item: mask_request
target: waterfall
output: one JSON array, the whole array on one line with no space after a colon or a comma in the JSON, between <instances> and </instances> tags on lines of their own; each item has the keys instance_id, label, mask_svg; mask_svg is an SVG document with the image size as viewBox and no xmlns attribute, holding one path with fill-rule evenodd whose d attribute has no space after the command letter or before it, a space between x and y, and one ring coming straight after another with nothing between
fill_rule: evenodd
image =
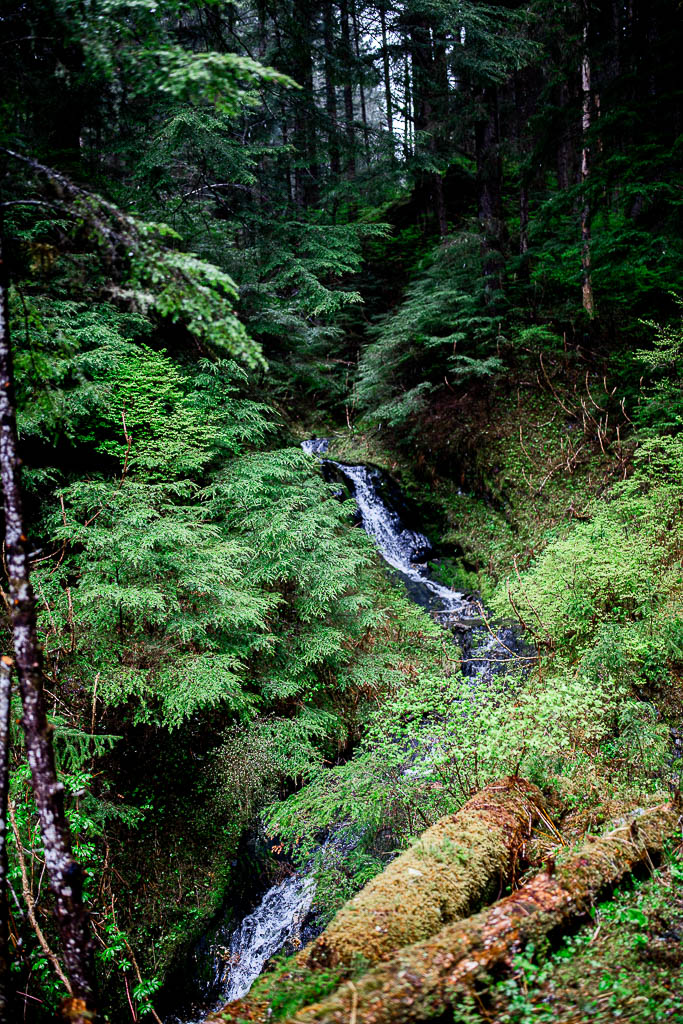
<instances>
[{"instance_id":1,"label":"waterfall","mask_svg":"<svg viewBox=\"0 0 683 1024\"><path fill-rule=\"evenodd\" d=\"M317 457L327 478L343 480L357 505L362 526L375 543L385 562L397 572L405 583L410 598L428 609L443 626L458 633L463 655L463 672L476 683L484 683L505 668L510 659L520 652L523 646L514 628L499 624L494 631L484 623L482 606L470 596L441 584L431 577L427 561L433 549L426 535L406 524L404 515L408 510L402 495L389 476L377 467L341 463L324 457L330 447L327 438L311 438L302 443L302 450Z\"/></svg>"},{"instance_id":2,"label":"waterfall","mask_svg":"<svg viewBox=\"0 0 683 1024\"><path fill-rule=\"evenodd\" d=\"M447 628L459 631L463 650L467 651L468 664L462 669L476 685L484 684L520 646L514 630L501 626L494 632L481 627L480 608L465 594L442 585L431 578L427 562L433 547L426 535L407 524L409 509L399 490L381 469L360 465L349 465L324 458L329 446L326 438L312 438L302 443L304 451L319 458L326 477L345 482L357 505L361 524L377 546L386 563L405 581L410 598L431 609L436 618ZM217 1008L245 996L269 959L289 942L296 942L312 904L315 891L314 877L309 867L304 875L294 874L268 890L254 909L234 928L219 927L197 956L210 970L210 979L201 985L201 1009L166 1018L166 1024L202 1024L212 1006ZM324 852L327 845L343 850L351 849L357 840L341 832L328 838L320 849ZM405 770L407 775L422 771L428 754Z\"/></svg>"},{"instance_id":3,"label":"waterfall","mask_svg":"<svg viewBox=\"0 0 683 1024\"><path fill-rule=\"evenodd\" d=\"M230 932L221 925L201 958L210 960L211 977L204 987L202 1006L179 1016L174 1014L166 1018L166 1024L202 1024L211 1008L217 1009L246 995L268 960L288 942L297 942L299 933L311 906L315 890L313 876L309 874L302 876L295 874L268 889L254 909Z\"/></svg>"},{"instance_id":4,"label":"waterfall","mask_svg":"<svg viewBox=\"0 0 683 1024\"><path fill-rule=\"evenodd\" d=\"M285 942L292 940L302 924L311 906L315 889L313 878L308 875L302 878L295 875L269 889L253 912L245 917L232 934L229 947L229 960L227 984L224 990L224 999L226 1003L242 998L247 992L269 958L281 949Z\"/></svg>"},{"instance_id":5,"label":"waterfall","mask_svg":"<svg viewBox=\"0 0 683 1024\"><path fill-rule=\"evenodd\" d=\"M426 558L432 547L430 542L424 534L406 527L397 511L388 506L381 494L378 485L381 481L381 474L379 470L361 465L351 466L326 460L328 465L334 466L340 474L348 483L359 510L363 527L374 541L387 564L399 571L402 577L422 590L428 601L434 599L440 604L441 612L447 616L458 611L470 611L470 604L461 592L455 591L431 579L426 566Z\"/></svg>"}]
</instances>

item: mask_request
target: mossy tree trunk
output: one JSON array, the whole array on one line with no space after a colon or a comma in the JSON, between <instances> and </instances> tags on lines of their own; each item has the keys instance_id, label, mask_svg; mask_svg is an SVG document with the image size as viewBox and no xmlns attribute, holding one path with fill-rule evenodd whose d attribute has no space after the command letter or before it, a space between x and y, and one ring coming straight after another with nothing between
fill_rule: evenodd
<instances>
[{"instance_id":1,"label":"mossy tree trunk","mask_svg":"<svg viewBox=\"0 0 683 1024\"><path fill-rule=\"evenodd\" d=\"M289 1024L347 1024L352 1019L368 1024L406 1024L436 1017L474 991L478 982L509 967L513 956L529 943L563 930L586 915L600 893L619 883L638 866L650 863L650 858L661 853L668 840L681 837L681 809L667 804L632 815L623 825L601 837L591 839L508 896L477 915L442 929L433 937L398 951L389 962L379 965L354 982L343 983L332 996L295 1014Z\"/></svg>"},{"instance_id":2,"label":"mossy tree trunk","mask_svg":"<svg viewBox=\"0 0 683 1024\"><path fill-rule=\"evenodd\" d=\"M8 576L8 600L16 668L23 713L22 723L39 820L49 885L55 899L55 911L68 974L73 987L73 997L64 1002L63 1012L71 1021L84 1023L95 1019L96 995L93 942L90 933L89 916L82 899L83 871L72 855L70 834L64 806L64 786L57 776L52 739L52 727L47 720L43 688L43 659L38 637L35 598L31 584L28 542L25 530L20 476L21 464L18 447L10 336L8 298L9 278L3 256L2 237L0 224L0 474L2 482L4 523L4 553ZM2 719L6 723L9 675L4 675ZM6 760L9 731L3 723L3 753ZM2 814L4 819L7 788L4 783Z\"/></svg>"},{"instance_id":3,"label":"mossy tree trunk","mask_svg":"<svg viewBox=\"0 0 683 1024\"><path fill-rule=\"evenodd\" d=\"M370 964L386 959L397 949L433 935L450 922L468 915L501 892L523 857L523 847L544 806L543 796L538 788L520 778L508 777L490 784L472 798L455 814L443 818L426 830L413 846L391 863L339 912L323 934L301 953L298 961L311 967L350 966L360 954Z\"/></svg>"}]
</instances>

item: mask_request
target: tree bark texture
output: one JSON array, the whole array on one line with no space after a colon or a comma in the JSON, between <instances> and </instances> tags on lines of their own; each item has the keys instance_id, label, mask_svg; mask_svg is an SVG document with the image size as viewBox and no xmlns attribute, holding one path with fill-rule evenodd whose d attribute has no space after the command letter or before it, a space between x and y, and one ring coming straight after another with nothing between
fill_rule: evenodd
<instances>
[{"instance_id":1,"label":"tree bark texture","mask_svg":"<svg viewBox=\"0 0 683 1024\"><path fill-rule=\"evenodd\" d=\"M389 57L386 22L386 11L383 5L379 7L382 38L382 54L387 122L388 133L393 134L393 112Z\"/></svg>"},{"instance_id":2,"label":"tree bark texture","mask_svg":"<svg viewBox=\"0 0 683 1024\"><path fill-rule=\"evenodd\" d=\"M336 90L334 78L333 57L335 49L334 28L334 14L332 2L326 2L323 9L325 53L324 67L325 79L326 109L329 123L328 132L328 142L330 166L330 170L333 175L338 175L341 169L340 162Z\"/></svg>"},{"instance_id":3,"label":"tree bark texture","mask_svg":"<svg viewBox=\"0 0 683 1024\"><path fill-rule=\"evenodd\" d=\"M370 162L370 151L369 130L366 107L365 94L365 89L361 72L359 80L359 94L361 114L361 119L363 127L364 146L366 165L369 166ZM351 9L354 37L354 47L357 64L360 70L361 65L360 56L360 34L355 0L351 0Z\"/></svg>"},{"instance_id":4,"label":"tree bark texture","mask_svg":"<svg viewBox=\"0 0 683 1024\"><path fill-rule=\"evenodd\" d=\"M521 778L508 777L489 785L467 802L456 814L445 817L426 830L412 847L393 861L356 896L342 908L328 927L299 957L299 962L314 967L350 966L359 953L370 963L388 959L395 950L435 934L448 923L470 914L501 890L523 858L524 845L544 808L544 801L541 791Z\"/></svg>"},{"instance_id":5,"label":"tree bark texture","mask_svg":"<svg viewBox=\"0 0 683 1024\"><path fill-rule=\"evenodd\" d=\"M65 1004L65 1014L73 1021L93 1020L96 1004L94 961L88 914L82 900L82 869L72 856L70 835L64 808L64 787L57 777L50 726L47 720L43 692L43 666L42 651L38 642L35 600L29 577L29 562L23 515L8 311L8 276L0 237L0 424L0 471L3 493L5 555L9 578L8 585L16 670L23 709L22 723L38 813L50 887L54 897L57 922L64 952L64 962L73 987L74 997Z\"/></svg>"},{"instance_id":6,"label":"tree bark texture","mask_svg":"<svg viewBox=\"0 0 683 1024\"><path fill-rule=\"evenodd\" d=\"M515 892L472 917L446 927L429 939L400 950L389 962L377 966L352 983L342 984L332 996L304 1009L290 1019L290 1024L345 1024L354 1019L365 1024L406 1024L437 1017L474 990L478 980L510 966L512 957L530 942L564 929L587 914L600 894L619 883L638 866L646 865L661 852L668 841L681 838L682 811L669 803L630 815L621 826L601 837L588 839L578 850L569 853L557 864L538 874Z\"/></svg>"},{"instance_id":7,"label":"tree bark texture","mask_svg":"<svg viewBox=\"0 0 683 1024\"><path fill-rule=\"evenodd\" d=\"M347 143L347 151L345 165L346 174L350 178L354 178L356 169L355 150L355 136L353 94L353 85L347 72L343 88ZM353 57L351 41L348 0L340 0L341 36L342 52L343 60L348 70L353 66Z\"/></svg>"},{"instance_id":8,"label":"tree bark texture","mask_svg":"<svg viewBox=\"0 0 683 1024\"><path fill-rule=\"evenodd\" d=\"M484 261L484 274L487 279L501 279L503 265L503 251L506 239L506 229L503 215L502 192L503 169L500 148L498 96L496 87L487 87L482 94L483 116L475 123L475 147L479 204L479 219L483 237Z\"/></svg>"},{"instance_id":9,"label":"tree bark texture","mask_svg":"<svg viewBox=\"0 0 683 1024\"><path fill-rule=\"evenodd\" d=\"M584 30L584 49L581 66L582 112L582 135L581 178L584 188L584 193L581 212L581 254L582 276L582 306L590 318L594 317L595 309L591 269L591 211L586 189L590 174L590 159L589 136L592 127L591 66L588 50L588 31L586 26Z\"/></svg>"},{"instance_id":10,"label":"tree bark texture","mask_svg":"<svg viewBox=\"0 0 683 1024\"><path fill-rule=\"evenodd\" d=\"M9 1019L9 1010L11 999L9 968L9 914L7 884L8 880L7 835L9 777L9 754L12 659L4 654L0 659L0 1022Z\"/></svg>"}]
</instances>

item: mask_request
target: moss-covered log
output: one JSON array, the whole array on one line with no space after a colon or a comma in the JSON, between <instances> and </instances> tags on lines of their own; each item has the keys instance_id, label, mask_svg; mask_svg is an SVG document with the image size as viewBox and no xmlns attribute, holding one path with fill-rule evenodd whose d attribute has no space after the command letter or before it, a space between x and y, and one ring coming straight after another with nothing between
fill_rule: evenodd
<instances>
[{"instance_id":1,"label":"moss-covered log","mask_svg":"<svg viewBox=\"0 0 683 1024\"><path fill-rule=\"evenodd\" d=\"M358 955L371 964L388 958L399 948L427 938L451 922L467 916L498 894L514 869L523 846L545 803L538 788L520 778L508 777L488 785L471 799L455 814L443 818L427 829L416 843L394 861L341 909L324 933L300 954L299 964L315 967L351 966Z\"/></svg>"},{"instance_id":2,"label":"moss-covered log","mask_svg":"<svg viewBox=\"0 0 683 1024\"><path fill-rule=\"evenodd\" d=\"M536 786L516 777L506 777L486 787L466 803L457 814L446 816L427 830L413 846L392 863L341 910L325 932L275 975L263 975L247 998L225 1008L231 1020L281 1019L306 1003L306 995L314 986L318 998L334 990L360 963L371 964L390 957L402 947L438 932L446 923L468 915L487 900L497 897L505 881L524 860L524 845L544 805L543 796Z\"/></svg>"},{"instance_id":3,"label":"moss-covered log","mask_svg":"<svg viewBox=\"0 0 683 1024\"><path fill-rule=\"evenodd\" d=\"M635 868L661 852L667 841L681 836L681 810L665 804L632 816L620 827L599 838L590 839L576 851L567 853L556 866L540 873L515 892L472 917L446 927L427 940L402 949L388 962L379 965L355 981L343 983L331 997L302 1010L290 1019L290 1024L349 1024L349 1020L372 1024L406 1024L436 1017L475 988L477 982L508 967L512 956L528 943L566 928L586 914L600 892L618 883Z\"/></svg>"}]
</instances>

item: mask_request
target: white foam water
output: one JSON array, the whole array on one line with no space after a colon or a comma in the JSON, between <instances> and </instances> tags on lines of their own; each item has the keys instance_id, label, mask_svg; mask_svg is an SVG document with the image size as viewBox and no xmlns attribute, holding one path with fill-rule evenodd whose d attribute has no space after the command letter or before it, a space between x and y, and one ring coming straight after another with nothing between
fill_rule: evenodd
<instances>
[{"instance_id":1,"label":"white foam water","mask_svg":"<svg viewBox=\"0 0 683 1024\"><path fill-rule=\"evenodd\" d=\"M294 875L273 886L264 894L259 903L229 934L220 929L207 951L213 969L208 991L213 993L200 1010L195 1003L195 1009L179 1016L174 1014L166 1018L166 1024L203 1024L208 1014L247 995L268 960L288 942L295 942L300 929L310 909L315 891L315 883L312 875ZM224 935L227 941L221 942Z\"/></svg>"},{"instance_id":2,"label":"white foam water","mask_svg":"<svg viewBox=\"0 0 683 1024\"><path fill-rule=\"evenodd\" d=\"M312 877L295 875L268 890L255 910L244 918L232 934L228 953L224 992L224 1003L232 1002L245 996L269 959L288 941L293 939L309 911L314 895L315 885Z\"/></svg>"},{"instance_id":3,"label":"white foam water","mask_svg":"<svg viewBox=\"0 0 683 1024\"><path fill-rule=\"evenodd\" d=\"M431 546L427 537L422 533L408 529L402 523L398 514L387 507L378 491L372 470L362 465L354 466L332 463L351 484L354 498L359 509L364 529L374 540L385 561L403 575L431 594L442 605L442 612L448 614L470 607L463 594L438 583L429 577L426 565L415 560L416 553L427 551Z\"/></svg>"},{"instance_id":4,"label":"white foam water","mask_svg":"<svg viewBox=\"0 0 683 1024\"><path fill-rule=\"evenodd\" d=\"M304 451L321 459L322 464L332 465L349 486L359 511L363 527L376 544L385 561L406 580L411 596L422 604L437 604L436 618L446 627L470 627L478 614L471 600L462 593L442 585L430 578L425 559L431 548L428 538L420 532L406 528L399 513L387 505L381 494L384 477L378 469L360 465L352 466L323 459L330 443L324 438L312 438L301 443ZM269 889L254 910L230 933L220 930L208 949L213 975L203 998L215 1001L215 1009L245 996L269 959L287 943L295 940L310 910L315 892L314 875L308 873L303 875L295 874ZM483 679L502 658L494 654L496 648L510 650L496 634L479 638L474 648L472 675ZM405 770L405 775L420 775L439 752L436 742ZM167 1016L167 1024L203 1024L210 1010L195 1010L192 1016ZM354 847L357 837L349 844L343 832L327 840L322 849L329 845L342 851Z\"/></svg>"}]
</instances>

